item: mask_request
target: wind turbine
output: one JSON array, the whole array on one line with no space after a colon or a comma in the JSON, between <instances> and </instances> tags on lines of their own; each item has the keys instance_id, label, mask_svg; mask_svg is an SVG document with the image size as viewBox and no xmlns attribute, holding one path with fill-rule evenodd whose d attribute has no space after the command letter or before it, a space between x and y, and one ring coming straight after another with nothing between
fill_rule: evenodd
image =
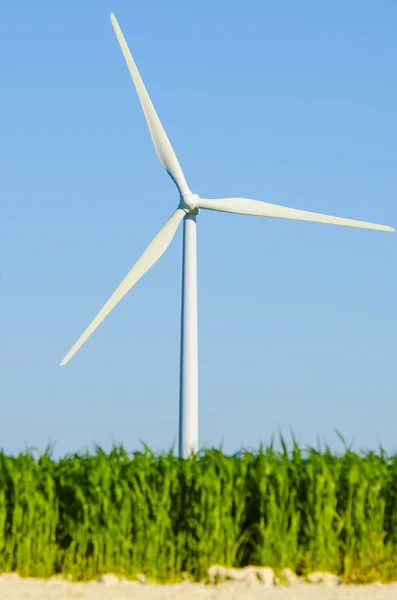
<instances>
[{"instance_id":1,"label":"wind turbine","mask_svg":"<svg viewBox=\"0 0 397 600\"><path fill-rule=\"evenodd\" d=\"M136 283L157 261L167 249L175 234L180 223L184 221L183 242L182 295L180 366L179 455L184 458L198 451L198 354L196 217L201 209L248 215L300 220L385 231L396 231L391 227L310 212L244 198L205 199L191 192L176 156L150 99L114 14L112 12L111 21L138 95L157 155L161 163L176 185L180 197L178 207L153 239L122 282L61 362L61 366L67 363L110 312Z\"/></svg>"}]
</instances>

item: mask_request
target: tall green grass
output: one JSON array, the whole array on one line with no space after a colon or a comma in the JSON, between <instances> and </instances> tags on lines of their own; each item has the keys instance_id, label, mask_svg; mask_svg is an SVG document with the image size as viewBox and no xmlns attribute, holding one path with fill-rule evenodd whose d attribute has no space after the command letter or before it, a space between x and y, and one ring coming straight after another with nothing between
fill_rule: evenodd
<instances>
[{"instance_id":1,"label":"tall green grass","mask_svg":"<svg viewBox=\"0 0 397 600\"><path fill-rule=\"evenodd\" d=\"M133 577L140 572L158 581L172 581L188 571L195 579L205 578L209 565L243 566L249 564L272 566L276 571L288 566L301 575L319 569L340 573L348 580L397 579L397 457L381 452L355 453L349 448L339 457L328 449L301 451L295 441L290 452L282 440L282 452L276 451L273 444L256 452L243 451L228 457L218 450L203 451L198 457L183 461L171 453L157 456L147 450L130 455L120 446L107 454L98 447L94 453L68 455L56 462L49 451L39 456L28 452L15 457L0 453L0 572L17 571L23 575L48 577L59 572L85 579L107 572Z\"/></svg>"}]
</instances>

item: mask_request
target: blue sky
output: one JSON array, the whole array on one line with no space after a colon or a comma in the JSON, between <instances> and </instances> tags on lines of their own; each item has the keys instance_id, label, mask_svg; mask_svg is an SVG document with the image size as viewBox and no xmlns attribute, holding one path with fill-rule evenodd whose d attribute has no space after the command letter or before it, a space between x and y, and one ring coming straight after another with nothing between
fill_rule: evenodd
<instances>
[{"instance_id":1,"label":"blue sky","mask_svg":"<svg viewBox=\"0 0 397 600\"><path fill-rule=\"evenodd\" d=\"M397 226L396 2L340 1L330 3L205 0L195 3L182 0L137 2L92 0L83 2L6 3L0 26L1 95L0 196L0 446L9 452L55 443L56 454L79 450L95 442L107 448L121 440L130 451L139 448L141 439L155 450L169 449L177 437L182 227L166 254L129 294L64 369L58 364L177 205L177 190L157 160L130 76L110 23L110 11L115 13L192 190L206 197L244 196L294 207ZM390 451L396 450L396 277L397 235L313 224L202 212L198 219L200 402L200 442L212 446L223 442L227 452L268 442L273 432L294 430L300 444L314 444L318 436L339 449L335 427L359 448L374 448L380 443Z\"/></svg>"}]
</instances>

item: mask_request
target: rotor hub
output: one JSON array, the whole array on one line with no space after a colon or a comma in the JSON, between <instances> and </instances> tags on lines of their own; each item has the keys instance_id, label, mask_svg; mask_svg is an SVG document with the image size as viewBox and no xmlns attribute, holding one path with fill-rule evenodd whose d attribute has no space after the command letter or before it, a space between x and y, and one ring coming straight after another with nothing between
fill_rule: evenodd
<instances>
[{"instance_id":1,"label":"rotor hub","mask_svg":"<svg viewBox=\"0 0 397 600\"><path fill-rule=\"evenodd\" d=\"M179 206L188 213L198 214L199 211L198 206L199 195L189 192L188 193L182 194Z\"/></svg>"}]
</instances>

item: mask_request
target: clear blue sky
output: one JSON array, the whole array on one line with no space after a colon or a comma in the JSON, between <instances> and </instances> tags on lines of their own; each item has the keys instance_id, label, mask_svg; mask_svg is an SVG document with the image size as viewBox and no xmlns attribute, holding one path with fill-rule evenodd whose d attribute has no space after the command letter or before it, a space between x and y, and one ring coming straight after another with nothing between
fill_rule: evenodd
<instances>
[{"instance_id":1,"label":"clear blue sky","mask_svg":"<svg viewBox=\"0 0 397 600\"><path fill-rule=\"evenodd\" d=\"M0 445L10 452L55 441L57 454L81 449L95 442L109 449L114 439L131 450L139 448L141 439L155 450L170 448L177 435L182 228L166 254L129 294L64 369L58 363L111 294L179 201L175 187L157 160L136 94L110 22L110 11L115 13L192 190L205 197L242 196L343 216L397 226L397 82L397 4L393 1L302 2L147 0L143 2L92 0L81 2L5 3L0 24L1 119L0 174ZM280 428L288 436L291 426L301 444L314 444L318 435L338 449L335 427L359 448L383 446L390 451L397 450L396 425L397 235L314 224L201 212L198 221L199 288L200 442L211 446L223 441L226 452L265 442Z\"/></svg>"}]
</instances>

